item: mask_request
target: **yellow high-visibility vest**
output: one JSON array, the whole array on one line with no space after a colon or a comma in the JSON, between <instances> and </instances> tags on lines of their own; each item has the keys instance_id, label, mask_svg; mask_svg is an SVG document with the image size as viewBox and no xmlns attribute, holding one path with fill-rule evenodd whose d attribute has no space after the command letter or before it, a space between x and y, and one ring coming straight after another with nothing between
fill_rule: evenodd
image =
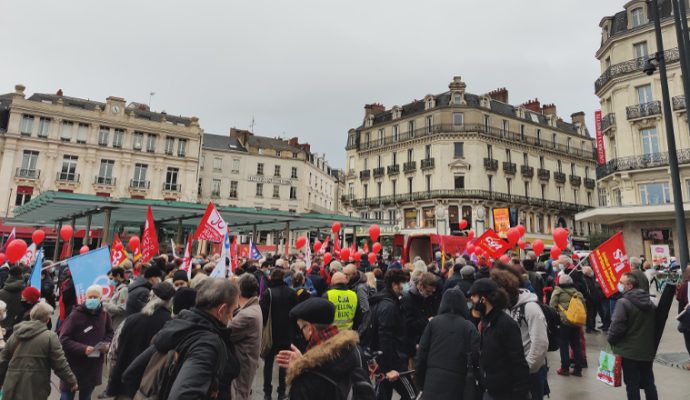
<instances>
[{"instance_id":1,"label":"yellow high-visibility vest","mask_svg":"<svg viewBox=\"0 0 690 400\"><path fill-rule=\"evenodd\" d=\"M327 292L329 301L335 305L335 313L334 324L339 330L346 329L352 329L354 319L357 307L358 300L355 292L351 290L331 289Z\"/></svg>"}]
</instances>

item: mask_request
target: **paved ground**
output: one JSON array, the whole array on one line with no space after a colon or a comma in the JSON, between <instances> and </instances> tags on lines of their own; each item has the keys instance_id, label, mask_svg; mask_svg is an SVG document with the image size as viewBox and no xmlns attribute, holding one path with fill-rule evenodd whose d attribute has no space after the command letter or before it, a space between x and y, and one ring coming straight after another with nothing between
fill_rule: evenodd
<instances>
[{"instance_id":1,"label":"paved ground","mask_svg":"<svg viewBox=\"0 0 690 400\"><path fill-rule=\"evenodd\" d=\"M548 360L551 367L548 378L552 393L551 398L558 400L614 400L626 398L624 386L617 388L610 387L596 380L596 369L600 350L606 347L605 334L591 334L586 337L589 368L583 371L583 377L561 377L554 372L560 364L558 352L549 353ZM690 371L670 367L659 363L655 363L654 371L660 399L684 399L690 397L688 390L688 380L690 376ZM676 330L675 311L676 307L674 303L659 350L659 355L674 353L686 353L682 335ZM255 378L253 400L263 400L262 381L262 372L263 364L261 364ZM57 389L57 378L53 377L54 384L50 399L55 400L59 399L59 393ZM99 386L94 393L93 399L96 399L97 394L102 392L103 388ZM277 381L277 368L274 372L274 391ZM273 399L277 397L274 392Z\"/></svg>"}]
</instances>

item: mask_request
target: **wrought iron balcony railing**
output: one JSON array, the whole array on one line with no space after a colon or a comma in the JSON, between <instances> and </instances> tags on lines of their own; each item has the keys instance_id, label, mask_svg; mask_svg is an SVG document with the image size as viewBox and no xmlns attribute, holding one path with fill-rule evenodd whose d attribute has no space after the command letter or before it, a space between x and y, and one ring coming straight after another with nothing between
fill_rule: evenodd
<instances>
[{"instance_id":1,"label":"wrought iron balcony railing","mask_svg":"<svg viewBox=\"0 0 690 400\"><path fill-rule=\"evenodd\" d=\"M403 169L405 173L414 172L416 171L416 161L408 161L410 162L405 162L403 165Z\"/></svg>"},{"instance_id":2,"label":"wrought iron balcony railing","mask_svg":"<svg viewBox=\"0 0 690 400\"><path fill-rule=\"evenodd\" d=\"M534 168L526 165L522 165L521 168L521 175L524 177L528 178L532 178L534 175Z\"/></svg>"},{"instance_id":3,"label":"wrought iron balcony railing","mask_svg":"<svg viewBox=\"0 0 690 400\"><path fill-rule=\"evenodd\" d=\"M538 178L541 180L547 180L547 182L550 178L550 171L546 169L540 168L537 171Z\"/></svg>"},{"instance_id":4,"label":"wrought iron balcony railing","mask_svg":"<svg viewBox=\"0 0 690 400\"><path fill-rule=\"evenodd\" d=\"M595 187L595 180L591 178L585 178L584 180L584 184L585 188L590 189L594 189Z\"/></svg>"},{"instance_id":5,"label":"wrought iron balcony railing","mask_svg":"<svg viewBox=\"0 0 690 400\"><path fill-rule=\"evenodd\" d=\"M58 172L56 176L56 181L61 182L69 182L78 183L80 180L80 175L75 173L63 172Z\"/></svg>"},{"instance_id":6,"label":"wrought iron balcony railing","mask_svg":"<svg viewBox=\"0 0 690 400\"><path fill-rule=\"evenodd\" d=\"M597 179L601 179L616 172L667 166L669 165L668 152L660 152L645 155L622 157L613 159L609 161L604 165L597 167ZM690 164L690 149L679 149L677 152L678 164Z\"/></svg>"},{"instance_id":7,"label":"wrought iron balcony railing","mask_svg":"<svg viewBox=\"0 0 690 400\"><path fill-rule=\"evenodd\" d=\"M554 178L555 182L562 184L564 184L566 180L566 174L561 172L554 172Z\"/></svg>"},{"instance_id":8,"label":"wrought iron balcony railing","mask_svg":"<svg viewBox=\"0 0 690 400\"><path fill-rule=\"evenodd\" d=\"M582 182L582 178L580 176L574 175L570 175L570 182L571 186L577 187L581 186Z\"/></svg>"},{"instance_id":9,"label":"wrought iron balcony railing","mask_svg":"<svg viewBox=\"0 0 690 400\"><path fill-rule=\"evenodd\" d=\"M509 162L503 162L503 170L505 174L509 174L513 175L516 173L517 169L517 167L515 163Z\"/></svg>"},{"instance_id":10,"label":"wrought iron balcony railing","mask_svg":"<svg viewBox=\"0 0 690 400\"><path fill-rule=\"evenodd\" d=\"M611 128L616 126L616 122L615 115L614 113L610 113L601 118L601 128L602 132L604 132Z\"/></svg>"},{"instance_id":11,"label":"wrought iron balcony railing","mask_svg":"<svg viewBox=\"0 0 690 400\"><path fill-rule=\"evenodd\" d=\"M491 171L497 171L498 169L498 160L490 158L484 158L484 166L486 170Z\"/></svg>"},{"instance_id":12,"label":"wrought iron balcony railing","mask_svg":"<svg viewBox=\"0 0 690 400\"><path fill-rule=\"evenodd\" d=\"M672 102L673 110L676 111L685 111L686 109L686 103L685 96L683 95L678 95L680 96L675 96L672 98Z\"/></svg>"},{"instance_id":13,"label":"wrought iron balcony railing","mask_svg":"<svg viewBox=\"0 0 690 400\"><path fill-rule=\"evenodd\" d=\"M150 187L150 181L146 180L139 180L133 179L131 180L130 181L130 188L141 189L149 189Z\"/></svg>"},{"instance_id":14,"label":"wrought iron balcony railing","mask_svg":"<svg viewBox=\"0 0 690 400\"><path fill-rule=\"evenodd\" d=\"M369 179L371 175L371 171L368 169L366 170L364 170L360 171L360 179L362 180Z\"/></svg>"},{"instance_id":15,"label":"wrought iron balcony railing","mask_svg":"<svg viewBox=\"0 0 690 400\"><path fill-rule=\"evenodd\" d=\"M376 178L381 177L385 175L385 169L384 167L380 167L378 168L374 168L373 171L373 176Z\"/></svg>"},{"instance_id":16,"label":"wrought iron balcony railing","mask_svg":"<svg viewBox=\"0 0 690 400\"><path fill-rule=\"evenodd\" d=\"M429 158L421 160L421 169L424 170L433 169L435 166L435 159L433 158Z\"/></svg>"},{"instance_id":17,"label":"wrought iron balcony railing","mask_svg":"<svg viewBox=\"0 0 690 400\"><path fill-rule=\"evenodd\" d=\"M395 175L399 174L400 170L400 165L396 164L395 165L391 165L387 167L387 171L388 175Z\"/></svg>"},{"instance_id":18,"label":"wrought iron balcony railing","mask_svg":"<svg viewBox=\"0 0 690 400\"><path fill-rule=\"evenodd\" d=\"M39 179L41 170L37 169L32 169L18 168L17 167L15 176L18 178L31 179Z\"/></svg>"},{"instance_id":19,"label":"wrought iron balcony railing","mask_svg":"<svg viewBox=\"0 0 690 400\"><path fill-rule=\"evenodd\" d=\"M630 74L641 72L643 71L644 65L649 56L633 59L613 65L606 69L595 82L595 93L597 93L609 82L613 79ZM664 54L666 64L679 61L679 52L678 48L673 48L665 51Z\"/></svg>"},{"instance_id":20,"label":"wrought iron balcony railing","mask_svg":"<svg viewBox=\"0 0 690 400\"><path fill-rule=\"evenodd\" d=\"M626 107L626 111L627 119L631 120L653 116L661 114L661 105L660 101L654 101L646 103Z\"/></svg>"},{"instance_id":21,"label":"wrought iron balcony railing","mask_svg":"<svg viewBox=\"0 0 690 400\"><path fill-rule=\"evenodd\" d=\"M103 176L95 176L94 183L98 185L113 186L116 184L116 179L115 177Z\"/></svg>"},{"instance_id":22,"label":"wrought iron balcony railing","mask_svg":"<svg viewBox=\"0 0 690 400\"><path fill-rule=\"evenodd\" d=\"M180 192L181 190L181 184L177 183L173 183L167 182L163 184L163 190L165 191L176 192Z\"/></svg>"}]
</instances>

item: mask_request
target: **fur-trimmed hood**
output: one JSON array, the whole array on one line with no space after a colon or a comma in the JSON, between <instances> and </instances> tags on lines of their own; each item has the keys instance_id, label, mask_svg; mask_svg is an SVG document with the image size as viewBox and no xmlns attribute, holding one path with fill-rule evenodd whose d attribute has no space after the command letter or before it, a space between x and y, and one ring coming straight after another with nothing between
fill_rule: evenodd
<instances>
[{"instance_id":1,"label":"fur-trimmed hood","mask_svg":"<svg viewBox=\"0 0 690 400\"><path fill-rule=\"evenodd\" d=\"M359 357L359 353L351 351L359 344L359 336L357 332L352 330L343 330L334 336L316 346L308 351L287 370L287 382L289 386L298 377L309 370L318 368L320 372L330 376L336 376L348 374L353 368L359 366L361 361L356 359L353 354Z\"/></svg>"}]
</instances>

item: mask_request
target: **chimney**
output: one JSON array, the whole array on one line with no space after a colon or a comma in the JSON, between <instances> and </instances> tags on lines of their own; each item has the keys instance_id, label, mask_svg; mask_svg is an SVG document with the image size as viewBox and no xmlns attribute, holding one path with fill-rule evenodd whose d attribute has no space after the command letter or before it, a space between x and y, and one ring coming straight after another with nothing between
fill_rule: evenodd
<instances>
[{"instance_id":1,"label":"chimney","mask_svg":"<svg viewBox=\"0 0 690 400\"><path fill-rule=\"evenodd\" d=\"M299 145L299 141L298 137L293 137L289 139L288 142L289 145L292 146L298 147Z\"/></svg>"},{"instance_id":2,"label":"chimney","mask_svg":"<svg viewBox=\"0 0 690 400\"><path fill-rule=\"evenodd\" d=\"M499 88L490 92L487 94L491 99L499 101L505 103L509 103L508 91L504 86L503 88Z\"/></svg>"},{"instance_id":3,"label":"chimney","mask_svg":"<svg viewBox=\"0 0 690 400\"><path fill-rule=\"evenodd\" d=\"M298 146L304 151L308 153L311 153L310 149L310 145L309 143L305 143Z\"/></svg>"},{"instance_id":4,"label":"chimney","mask_svg":"<svg viewBox=\"0 0 690 400\"><path fill-rule=\"evenodd\" d=\"M464 92L466 88L466 84L462 81L461 76L454 76L452 81L448 86L451 91L458 91L464 93Z\"/></svg>"},{"instance_id":5,"label":"chimney","mask_svg":"<svg viewBox=\"0 0 690 400\"><path fill-rule=\"evenodd\" d=\"M58 96L63 96L63 91L62 89L58 89L57 93L55 94Z\"/></svg>"},{"instance_id":6,"label":"chimney","mask_svg":"<svg viewBox=\"0 0 690 400\"><path fill-rule=\"evenodd\" d=\"M580 126L584 126L585 124L585 112L581 111L571 114L571 116L572 124Z\"/></svg>"},{"instance_id":7,"label":"chimney","mask_svg":"<svg viewBox=\"0 0 690 400\"><path fill-rule=\"evenodd\" d=\"M541 113L541 106L539 101L538 98L533 99L535 100L530 100L523 104L524 107L529 110L536 113Z\"/></svg>"},{"instance_id":8,"label":"chimney","mask_svg":"<svg viewBox=\"0 0 690 400\"><path fill-rule=\"evenodd\" d=\"M16 84L14 88L15 88L15 92L14 94L19 97L24 98L25 96L24 92L26 88L24 85L20 84Z\"/></svg>"},{"instance_id":9,"label":"chimney","mask_svg":"<svg viewBox=\"0 0 690 400\"><path fill-rule=\"evenodd\" d=\"M364 106L365 112L365 118L371 115L375 116L385 112L385 106L379 103L371 103L373 104L368 104Z\"/></svg>"},{"instance_id":10,"label":"chimney","mask_svg":"<svg viewBox=\"0 0 690 400\"><path fill-rule=\"evenodd\" d=\"M557 109L555 104L551 103L552 104L545 104L542 108L542 113L546 116L556 116L557 114Z\"/></svg>"}]
</instances>

